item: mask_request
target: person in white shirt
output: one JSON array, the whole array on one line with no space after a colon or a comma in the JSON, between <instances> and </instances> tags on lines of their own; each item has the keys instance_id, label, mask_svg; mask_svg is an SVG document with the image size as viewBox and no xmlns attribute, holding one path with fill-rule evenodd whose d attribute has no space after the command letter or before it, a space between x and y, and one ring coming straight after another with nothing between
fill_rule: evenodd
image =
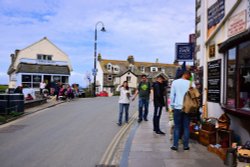
<instances>
[{"instance_id":1,"label":"person in white shirt","mask_svg":"<svg viewBox=\"0 0 250 167\"><path fill-rule=\"evenodd\" d=\"M118 126L121 126L122 124L122 120L123 112L125 112L125 122L128 123L129 113L129 109L130 99L131 93L129 89L128 82L126 81L125 80L121 86L118 86L117 91L120 91L119 104L119 113L118 122Z\"/></svg>"},{"instance_id":2,"label":"person in white shirt","mask_svg":"<svg viewBox=\"0 0 250 167\"><path fill-rule=\"evenodd\" d=\"M40 95L42 95L44 88L45 90L46 84L43 80L40 84Z\"/></svg>"}]
</instances>

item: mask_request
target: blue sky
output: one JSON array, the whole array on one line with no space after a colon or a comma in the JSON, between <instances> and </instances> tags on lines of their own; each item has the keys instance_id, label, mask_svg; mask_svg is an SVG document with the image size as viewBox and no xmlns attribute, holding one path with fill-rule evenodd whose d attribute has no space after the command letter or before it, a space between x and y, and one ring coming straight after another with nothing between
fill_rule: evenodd
<instances>
[{"instance_id":1,"label":"blue sky","mask_svg":"<svg viewBox=\"0 0 250 167\"><path fill-rule=\"evenodd\" d=\"M91 0L28 0L0 0L0 84L8 84L7 70L10 63L10 54L17 49L22 49L46 36L51 41L67 54L70 58L74 70L70 80L71 83L76 82L84 86L87 82L86 77L93 67L94 41L94 34L95 24L99 21L103 22L107 31L105 33L98 31L98 45L97 51L102 54L103 59L113 59L126 60L129 55L134 55L136 61L142 61L153 62L158 58L160 63L173 63L175 55L175 42L187 42L189 35L195 31L195 0Z\"/></svg>"}]
</instances>

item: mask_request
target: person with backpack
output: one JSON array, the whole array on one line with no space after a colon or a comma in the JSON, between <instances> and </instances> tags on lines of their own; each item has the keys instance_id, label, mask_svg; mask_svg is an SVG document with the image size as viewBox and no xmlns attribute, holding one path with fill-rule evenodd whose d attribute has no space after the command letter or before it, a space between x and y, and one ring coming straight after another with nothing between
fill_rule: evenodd
<instances>
[{"instance_id":1,"label":"person with backpack","mask_svg":"<svg viewBox=\"0 0 250 167\"><path fill-rule=\"evenodd\" d=\"M183 107L184 97L186 93L190 88L190 84L191 72L189 71L185 71L182 75L182 77L173 81L171 86L170 97L171 108L174 110L174 127L173 144L170 149L177 151L178 149L178 143L180 136L180 132L183 127L183 149L185 150L189 150L189 133L190 135L189 129L190 119L188 114L184 112L183 111Z\"/></svg>"},{"instance_id":2,"label":"person with backpack","mask_svg":"<svg viewBox=\"0 0 250 167\"><path fill-rule=\"evenodd\" d=\"M141 80L138 86L134 96L132 99L133 102L134 100L139 93L139 103L138 108L139 112L138 117L138 123L140 123L144 118L144 121L148 121L147 117L148 115L148 110L150 94L150 84L147 80L147 76L146 75L142 75L141 78ZM144 112L143 110L144 108Z\"/></svg>"}]
</instances>

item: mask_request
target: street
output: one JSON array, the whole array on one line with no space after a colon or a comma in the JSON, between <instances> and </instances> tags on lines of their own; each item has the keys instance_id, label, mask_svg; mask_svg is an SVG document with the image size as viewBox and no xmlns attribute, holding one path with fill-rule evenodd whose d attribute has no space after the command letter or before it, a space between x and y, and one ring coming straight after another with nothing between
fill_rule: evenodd
<instances>
[{"instance_id":1,"label":"street","mask_svg":"<svg viewBox=\"0 0 250 167\"><path fill-rule=\"evenodd\" d=\"M118 116L118 97L99 97L88 99L89 98L78 99L71 102L67 102L51 108L46 109L24 117L14 122L7 126L3 124L0 128L0 167L83 167L88 167L95 166L99 161L111 141L120 128L116 124ZM137 102L132 102L130 106L130 117L137 109Z\"/></svg>"}]
</instances>

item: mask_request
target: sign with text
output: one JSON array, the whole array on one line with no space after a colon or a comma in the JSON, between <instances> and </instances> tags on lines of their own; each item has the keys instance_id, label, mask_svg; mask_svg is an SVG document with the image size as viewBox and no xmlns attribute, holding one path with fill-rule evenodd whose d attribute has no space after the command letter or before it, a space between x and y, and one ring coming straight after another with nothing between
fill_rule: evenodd
<instances>
[{"instance_id":1,"label":"sign with text","mask_svg":"<svg viewBox=\"0 0 250 167\"><path fill-rule=\"evenodd\" d=\"M210 35L214 30L216 26L223 18L225 14L225 0L217 0L213 5L208 8L207 12L208 16L207 15L208 26L207 24L208 30L208 36L210 36Z\"/></svg>"},{"instance_id":2,"label":"sign with text","mask_svg":"<svg viewBox=\"0 0 250 167\"><path fill-rule=\"evenodd\" d=\"M229 19L228 34L229 37L236 35L246 30L246 10L243 11L237 14Z\"/></svg>"},{"instance_id":3,"label":"sign with text","mask_svg":"<svg viewBox=\"0 0 250 167\"><path fill-rule=\"evenodd\" d=\"M181 61L192 61L193 59L194 48L194 44L192 43L176 43L175 48L176 46L176 60Z\"/></svg>"},{"instance_id":4,"label":"sign with text","mask_svg":"<svg viewBox=\"0 0 250 167\"><path fill-rule=\"evenodd\" d=\"M221 59L213 61L209 62L208 63L207 68L208 72L207 77L208 75L208 89L207 100L211 102L220 103L220 99L221 81Z\"/></svg>"}]
</instances>

